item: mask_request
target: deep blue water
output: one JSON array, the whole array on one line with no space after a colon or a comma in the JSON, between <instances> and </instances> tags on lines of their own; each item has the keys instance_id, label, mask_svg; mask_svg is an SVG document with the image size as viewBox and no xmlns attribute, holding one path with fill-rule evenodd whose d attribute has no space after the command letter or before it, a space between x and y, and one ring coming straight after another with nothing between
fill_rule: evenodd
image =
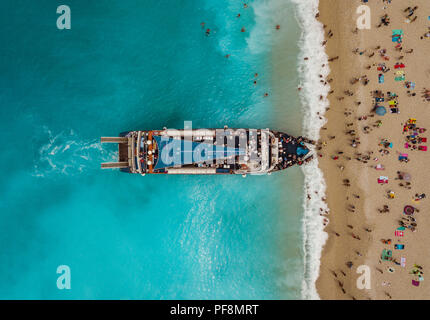
<instances>
[{"instance_id":1,"label":"deep blue water","mask_svg":"<svg viewBox=\"0 0 430 320\"><path fill-rule=\"evenodd\" d=\"M301 231L302 173L297 167L271 176L243 177L140 176L99 169L101 163L114 157L115 148L99 145L99 137L136 129L183 128L183 121L193 121L194 128L231 126L281 129L293 134L300 134L300 114L296 92L287 105L282 105L285 92L294 92L297 82L295 72L298 30L292 9L284 18L283 37L291 37L291 45L281 62L291 67L289 79L277 82L274 78L273 48L275 39L258 33L259 28L273 28L258 20L251 0L248 9L243 9L240 1L216 0L68 1L72 14L72 30L57 30L56 25L58 2L53 0L23 1L2 0L0 4L0 116L2 153L0 159L0 299L105 299L109 298L132 299L237 299L299 299L303 273ZM58 290L56 267L64 264L71 268L71 290ZM270 1L253 1L270 8ZM259 74L257 87L253 83L255 72ZM205 35L205 28L211 28L210 36Z\"/></svg>"}]
</instances>

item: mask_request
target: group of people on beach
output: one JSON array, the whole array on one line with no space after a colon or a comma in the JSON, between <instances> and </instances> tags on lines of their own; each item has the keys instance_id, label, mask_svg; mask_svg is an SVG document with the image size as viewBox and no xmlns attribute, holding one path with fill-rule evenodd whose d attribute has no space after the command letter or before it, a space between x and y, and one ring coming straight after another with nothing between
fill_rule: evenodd
<instances>
[{"instance_id":1,"label":"group of people on beach","mask_svg":"<svg viewBox=\"0 0 430 320\"><path fill-rule=\"evenodd\" d=\"M427 151L426 128L416 126L417 119L408 119L403 128L405 137L405 145L394 145L391 138L381 139L377 137L379 149L373 150L359 151L361 135L366 134L370 135L374 129L382 128L383 123L382 118L387 112L389 117L397 116L400 112L400 99L399 95L391 90L384 92L379 88L384 85L384 75L394 69L395 81L400 84L398 90L405 89L406 93L401 96L411 98L418 97L414 91L416 86L415 82L406 80L405 70L407 58L415 52L413 48L403 49L403 30L393 30L392 40L394 48L384 48L379 45L369 48L356 48L351 52L364 62L364 70L375 70L379 80L375 82L375 90L370 91L373 104L372 108L365 114L357 114L362 104L359 93L362 89L353 89L356 85L367 86L371 81L367 74L353 77L349 82L352 88L347 88L335 99L343 104L352 98L356 107L352 108L345 108L345 135L349 141L349 146L353 148L351 152L341 149L333 152L329 157L336 165L342 173L346 172L345 168L350 160L354 159L367 167L377 170L393 170L385 167L381 162L385 158L399 156L399 165L403 166L410 161L410 155L405 153L411 151ZM396 204L390 207L387 202L377 209L377 213L385 215L394 212L401 215L397 221L398 225L393 227L396 239L386 238L381 239L380 244L384 251L377 261L380 266L375 269L384 277L390 277L386 274L394 273L397 267L406 268L406 260L404 256L398 258L392 257L392 249L399 253L406 253L403 238L407 232L416 232L418 225L419 204L426 199L426 194L421 191L410 197L414 205L404 205L404 210L401 214L389 207L399 208L398 191L394 188L388 190L383 189L381 199L386 199ZM342 185L347 188L346 214L361 214L359 202L361 198L353 185L355 180L343 176ZM367 241L372 238L361 235L360 230L370 233L372 229L367 226L358 227L348 222L348 235L353 239L351 243ZM401 169L397 173L398 186L402 188L403 192L411 192L414 188L410 174ZM346 278L347 274L340 266L340 270L330 270L343 294L348 294L352 299L356 299L355 295L349 292L340 274ZM326 157L325 149L330 145L335 145L337 140L334 135L326 134L327 140L322 139L316 146L318 157ZM418 6L411 6L404 9L405 23L411 23L417 21ZM413 286L419 286L423 279L423 267L415 264L410 273L415 276L411 281ZM380 17L378 28L390 25L390 18L388 12ZM384 279L380 284L386 288L383 294L391 300L392 296L386 289L391 286L391 282ZM424 88L422 92L422 97L424 101L430 102L430 89ZM389 182L388 177L380 176L377 181L383 186ZM326 40L322 43L324 47L333 36L333 31L326 32ZM343 238L340 230L331 230L337 238ZM352 268L354 262L350 259L344 263L348 269ZM359 259L363 255L352 246L351 249ZM328 60L332 63L345 57L336 56ZM329 219L324 216L323 224L328 226ZM355 28L351 33L358 34L359 30ZM332 89L327 93L330 95L336 92ZM329 213L321 211L321 215L325 216ZM402 150L394 153L393 148ZM393 55L396 61L391 63ZM387 5L392 2L384 0ZM376 135L372 135L368 137L371 139ZM355 114L355 120L351 119ZM326 126L321 130L327 130Z\"/></svg>"}]
</instances>

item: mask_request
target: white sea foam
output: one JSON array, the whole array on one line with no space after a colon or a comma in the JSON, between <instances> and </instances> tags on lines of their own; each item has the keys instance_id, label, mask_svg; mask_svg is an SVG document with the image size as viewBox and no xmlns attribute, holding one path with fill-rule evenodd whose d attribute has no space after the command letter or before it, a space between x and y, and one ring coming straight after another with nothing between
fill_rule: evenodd
<instances>
[{"instance_id":1,"label":"white sea foam","mask_svg":"<svg viewBox=\"0 0 430 320\"><path fill-rule=\"evenodd\" d=\"M101 147L101 143L95 140L87 141L82 139L72 130L67 132L63 131L55 135L46 127L43 128L44 133L47 137L48 142L42 145L39 149L39 157L34 165L34 170L33 175L39 177L44 177L50 174L59 174L68 175L82 172L86 169L91 168L99 168L100 162L115 161L116 154L114 150L109 151Z\"/></svg>"},{"instance_id":2,"label":"white sea foam","mask_svg":"<svg viewBox=\"0 0 430 320\"><path fill-rule=\"evenodd\" d=\"M322 46L324 39L324 29L322 25L315 17L318 11L319 0L290 0L297 5L297 18L302 29L302 33L299 45L301 49L298 72L301 78L301 100L304 113L304 121L303 125L304 135L314 140L319 140L319 131L326 121L323 115L329 104L327 97L330 87L320 82L320 73L325 79L329 73L328 58ZM304 239L304 279L302 285L302 299L319 299L315 283L319 275L321 253L328 236L323 227L323 218L321 214L329 210L323 199L326 187L323 175L318 166L318 158L302 168L305 176L304 199L303 235Z\"/></svg>"},{"instance_id":3,"label":"white sea foam","mask_svg":"<svg viewBox=\"0 0 430 320\"><path fill-rule=\"evenodd\" d=\"M246 39L248 48L251 54L259 54L271 50L273 42L277 42L277 34L274 30L276 25L285 19L288 14L289 6L286 5L285 0L260 0L253 3L251 7L253 10L255 18L255 25L250 32L248 37Z\"/></svg>"}]
</instances>

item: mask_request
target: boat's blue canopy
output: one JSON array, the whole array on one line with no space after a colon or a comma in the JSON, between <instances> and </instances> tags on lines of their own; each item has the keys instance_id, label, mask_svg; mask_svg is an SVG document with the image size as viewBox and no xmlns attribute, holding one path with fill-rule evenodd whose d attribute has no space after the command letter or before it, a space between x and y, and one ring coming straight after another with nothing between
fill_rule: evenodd
<instances>
[{"instance_id":1,"label":"boat's blue canopy","mask_svg":"<svg viewBox=\"0 0 430 320\"><path fill-rule=\"evenodd\" d=\"M309 153L309 149L301 147L302 146L298 146L296 151L297 155L301 157L302 156L307 155Z\"/></svg>"},{"instance_id":2,"label":"boat's blue canopy","mask_svg":"<svg viewBox=\"0 0 430 320\"><path fill-rule=\"evenodd\" d=\"M197 142L175 139L168 137L154 136L158 146L158 160L153 170L157 170L178 165L184 165L196 163L213 162L217 159L225 159L231 156L241 155L245 155L245 149L241 148L236 148L217 146L211 143Z\"/></svg>"}]
</instances>

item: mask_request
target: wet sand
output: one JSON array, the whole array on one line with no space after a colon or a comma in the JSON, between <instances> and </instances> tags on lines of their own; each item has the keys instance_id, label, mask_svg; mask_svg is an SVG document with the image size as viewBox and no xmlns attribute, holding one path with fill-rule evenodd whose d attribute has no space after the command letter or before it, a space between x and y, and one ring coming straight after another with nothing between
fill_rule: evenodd
<instances>
[{"instance_id":1,"label":"wet sand","mask_svg":"<svg viewBox=\"0 0 430 320\"><path fill-rule=\"evenodd\" d=\"M329 58L335 58L330 64L331 72L327 80L333 79L329 84L334 92L329 95L330 108L325 115L328 121L321 131L321 150L320 167L323 171L327 185L327 200L330 211L328 217L330 222L326 228L329 238L323 251L317 288L321 299L430 299L430 279L426 280L426 273L430 265L430 218L427 213L430 206L429 191L430 171L427 167L430 162L430 152L404 149L406 134L402 134L403 124L410 118L416 118L418 127L429 129L420 136L430 137L430 103L421 98L422 89L430 87L430 39L419 39L427 32L430 25L430 2L425 0L405 1L392 0L390 5L382 0L370 0L367 4L371 9L371 30L355 30L357 17L356 10L363 3L359 0L320 0L320 20L325 26L327 44L326 49ZM399 114L390 114L388 101L379 103L389 111L385 116L378 116L371 112L375 103L371 94L375 90L381 90L386 96L389 91L397 94ZM396 237L394 233L400 225L398 221L407 217L402 214L405 205L412 205L420 211L413 216L417 225L415 233L406 228L403 237ZM358 289L356 283L360 275L356 272L359 265L367 265L370 269L371 289ZM396 43L392 42L392 29L402 29L404 33L401 52L395 49ZM391 250L396 262L406 257L406 267L401 266L392 261L381 261L381 253L383 249ZM411 174L410 189L398 185L403 181L395 180L397 170ZM410 274L415 264L421 265L425 281L420 281L418 288L412 285L412 280L418 280L417 275ZM407 13L403 11L409 7L419 6L411 17L418 17L413 23L405 23ZM405 81L411 81L415 83L414 96L408 96ZM390 16L390 25L377 27L383 14ZM395 73L402 69L406 75L404 81L395 81ZM409 163L398 161L398 152L409 154ZM377 184L378 176L388 176L389 184ZM368 84L364 86L365 78L354 84L350 82L353 78L360 78L367 74ZM379 146L382 139L386 139L393 144L392 148ZM385 73L376 69L381 62L391 69ZM428 196L417 203L412 199L416 193ZM384 60L379 51L386 48L389 60ZM371 167L381 163L386 169L380 172ZM395 191L395 198L389 200L386 193L390 190ZM387 204L390 212L381 213L377 211ZM394 250L394 244L404 244L404 250ZM358 138L360 143L356 148L351 146L351 141ZM407 67L400 69L393 68L398 61ZM378 76L382 72L384 76L384 83L378 83ZM380 239L391 239L391 244L383 244ZM383 121L381 126L372 126L379 120ZM381 149L388 150L390 154L380 154ZM355 130L355 134L345 134L351 130ZM368 115L366 120L356 119ZM369 127L369 132L365 133L364 127ZM370 156L365 164L365 154Z\"/></svg>"}]
</instances>

